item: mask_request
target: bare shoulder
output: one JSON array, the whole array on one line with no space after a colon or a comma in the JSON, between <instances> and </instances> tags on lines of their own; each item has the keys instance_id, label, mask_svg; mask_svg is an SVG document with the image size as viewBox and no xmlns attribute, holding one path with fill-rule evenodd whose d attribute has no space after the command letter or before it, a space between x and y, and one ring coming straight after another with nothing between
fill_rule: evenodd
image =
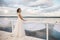
<instances>
[{"instance_id":1,"label":"bare shoulder","mask_svg":"<svg viewBox=\"0 0 60 40\"><path fill-rule=\"evenodd\" d=\"M16 13L19 14L21 13Z\"/></svg>"},{"instance_id":2,"label":"bare shoulder","mask_svg":"<svg viewBox=\"0 0 60 40\"><path fill-rule=\"evenodd\" d=\"M20 15L20 13L16 13L19 15Z\"/></svg>"},{"instance_id":3,"label":"bare shoulder","mask_svg":"<svg viewBox=\"0 0 60 40\"><path fill-rule=\"evenodd\" d=\"M21 16L21 13L18 13L18 16Z\"/></svg>"}]
</instances>

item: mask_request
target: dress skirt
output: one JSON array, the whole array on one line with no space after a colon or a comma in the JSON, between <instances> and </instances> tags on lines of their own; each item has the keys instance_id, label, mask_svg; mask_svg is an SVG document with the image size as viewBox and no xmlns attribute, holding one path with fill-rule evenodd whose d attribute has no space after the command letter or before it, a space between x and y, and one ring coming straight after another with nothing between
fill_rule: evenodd
<instances>
[{"instance_id":1,"label":"dress skirt","mask_svg":"<svg viewBox=\"0 0 60 40\"><path fill-rule=\"evenodd\" d=\"M16 23L15 27L12 33L13 33L14 37L19 37L20 38L25 36L25 32L23 26L23 21L20 19L18 19Z\"/></svg>"}]
</instances>

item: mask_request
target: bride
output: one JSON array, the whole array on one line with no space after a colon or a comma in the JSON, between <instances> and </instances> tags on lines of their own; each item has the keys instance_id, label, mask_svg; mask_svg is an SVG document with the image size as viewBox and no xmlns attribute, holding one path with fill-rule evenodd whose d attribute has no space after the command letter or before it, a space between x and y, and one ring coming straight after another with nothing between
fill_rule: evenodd
<instances>
[{"instance_id":1,"label":"bride","mask_svg":"<svg viewBox=\"0 0 60 40\"><path fill-rule=\"evenodd\" d=\"M32 37L26 36L25 33L23 26L22 26L24 21L25 21L22 16L21 13L22 9L21 11L21 8L18 8L17 10L18 18L17 22L13 31L14 38L12 39L15 40L43 40L41 39L40 39Z\"/></svg>"},{"instance_id":2,"label":"bride","mask_svg":"<svg viewBox=\"0 0 60 40\"><path fill-rule=\"evenodd\" d=\"M17 11L18 19L14 29L13 32L14 37L24 37L25 35L25 33L23 27L22 28L23 21L25 21L21 15L21 8L18 8Z\"/></svg>"}]
</instances>

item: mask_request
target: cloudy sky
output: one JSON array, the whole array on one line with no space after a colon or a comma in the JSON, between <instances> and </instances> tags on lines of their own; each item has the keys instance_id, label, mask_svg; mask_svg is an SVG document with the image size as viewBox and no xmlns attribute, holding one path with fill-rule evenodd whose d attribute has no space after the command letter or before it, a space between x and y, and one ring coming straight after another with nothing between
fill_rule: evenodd
<instances>
[{"instance_id":1,"label":"cloudy sky","mask_svg":"<svg viewBox=\"0 0 60 40\"><path fill-rule=\"evenodd\" d=\"M2 7L5 7L4 10L7 9L7 10L10 9L10 13L13 9L14 7L14 10L18 8L19 7L23 9L21 10L25 11L23 13L27 12L28 13L48 13L58 11L60 10L60 6L59 3L60 5L60 0L0 0L0 15L2 12L1 13ZM7 12L6 10L5 12ZM6 9L6 7L7 7L7 8ZM8 7L9 7L9 8L8 9ZM13 13L13 12L12 11L12 13Z\"/></svg>"}]
</instances>

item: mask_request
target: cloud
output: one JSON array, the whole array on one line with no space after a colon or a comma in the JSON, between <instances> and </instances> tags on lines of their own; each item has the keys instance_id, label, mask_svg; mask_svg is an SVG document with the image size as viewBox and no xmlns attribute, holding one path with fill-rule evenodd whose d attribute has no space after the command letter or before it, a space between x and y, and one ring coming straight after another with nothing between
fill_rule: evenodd
<instances>
[{"instance_id":1,"label":"cloud","mask_svg":"<svg viewBox=\"0 0 60 40\"><path fill-rule=\"evenodd\" d=\"M19 8L19 7L22 8L23 11L26 11L28 13L30 12L30 13L40 13L41 12L41 13L44 12L45 14L47 12L49 13L49 12L53 12L59 10L59 6L53 5L52 1L51 0L7 0L7 1L5 0L5 4L4 1L0 0L0 3L2 1L2 2L5 6L7 6L6 4L8 4L8 7L10 7L10 8L15 8L15 9ZM42 8L46 6L46 8ZM55 6L54 8L53 6ZM13 10L13 9L10 9ZM53 5L53 6L52 5ZM33 6L33 7L32 6ZM9 8L8 8L9 9Z\"/></svg>"},{"instance_id":2,"label":"cloud","mask_svg":"<svg viewBox=\"0 0 60 40\"><path fill-rule=\"evenodd\" d=\"M5 3L4 4L12 5L13 4L21 5L21 4L25 6L35 6L46 5L51 5L50 1L51 2L50 0L6 0L8 1L4 0Z\"/></svg>"},{"instance_id":3,"label":"cloud","mask_svg":"<svg viewBox=\"0 0 60 40\"><path fill-rule=\"evenodd\" d=\"M37 0L35 1L33 3L33 1L27 4L27 6L37 6L44 5L51 6L52 5L52 1L50 0Z\"/></svg>"},{"instance_id":4,"label":"cloud","mask_svg":"<svg viewBox=\"0 0 60 40\"><path fill-rule=\"evenodd\" d=\"M4 1L2 0L0 0L0 5L1 7L4 3Z\"/></svg>"},{"instance_id":5,"label":"cloud","mask_svg":"<svg viewBox=\"0 0 60 40\"><path fill-rule=\"evenodd\" d=\"M9 6L22 5L31 7L32 6L37 7L35 6L47 7L52 6L52 0L6 0L8 1L5 0L1 2L3 3L0 5L4 4L4 6Z\"/></svg>"},{"instance_id":6,"label":"cloud","mask_svg":"<svg viewBox=\"0 0 60 40\"><path fill-rule=\"evenodd\" d=\"M58 11L60 11L60 6L56 6L58 7L54 7L48 8L44 10L43 11L43 12L48 13Z\"/></svg>"}]
</instances>

